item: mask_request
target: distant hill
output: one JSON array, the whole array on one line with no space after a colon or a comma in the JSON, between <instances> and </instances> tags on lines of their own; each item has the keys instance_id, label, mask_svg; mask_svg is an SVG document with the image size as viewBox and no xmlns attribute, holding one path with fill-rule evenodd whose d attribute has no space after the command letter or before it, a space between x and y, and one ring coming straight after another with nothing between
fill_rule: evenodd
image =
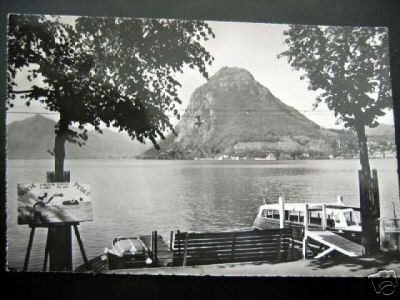
<instances>
[{"instance_id":1,"label":"distant hill","mask_svg":"<svg viewBox=\"0 0 400 300\"><path fill-rule=\"evenodd\" d=\"M256 81L251 73L244 69L224 67L211 77L208 82L195 90L192 95L188 106L176 128L179 137L170 136L160 144L161 151L150 149L144 154L144 158L179 158L214 157L221 154L238 156L255 157L265 156L268 152L293 156L299 156L303 154L310 154L316 157L326 157L335 151L335 147L344 147L336 141L342 136L349 140L354 138L353 134L347 131L331 131L320 127L293 108L285 104L277 98L265 87Z\"/></svg>"},{"instance_id":2,"label":"distant hill","mask_svg":"<svg viewBox=\"0 0 400 300\"><path fill-rule=\"evenodd\" d=\"M395 130L394 125L381 124L374 128L371 128L367 127L366 130L366 135L369 136L382 136L393 137L393 140L395 135Z\"/></svg>"},{"instance_id":3,"label":"distant hill","mask_svg":"<svg viewBox=\"0 0 400 300\"><path fill-rule=\"evenodd\" d=\"M34 117L14 122L8 125L7 130L7 153L8 159L50 159L52 157L48 150L53 150L55 134L54 132L55 122L40 115L35 115ZM118 133L105 129L102 135L92 130L88 134L89 138L85 145L81 147L75 144L66 143L66 157L71 159L88 158L132 158L140 154L152 146L149 144L143 145L136 141L132 141L126 134Z\"/></svg>"}]
</instances>

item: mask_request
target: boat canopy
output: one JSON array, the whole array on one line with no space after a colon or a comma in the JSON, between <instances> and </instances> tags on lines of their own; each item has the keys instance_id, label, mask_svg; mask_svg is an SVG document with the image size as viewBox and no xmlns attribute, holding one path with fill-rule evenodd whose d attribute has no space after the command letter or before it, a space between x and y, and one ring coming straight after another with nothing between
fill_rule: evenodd
<instances>
[{"instance_id":1,"label":"boat canopy","mask_svg":"<svg viewBox=\"0 0 400 300\"><path fill-rule=\"evenodd\" d=\"M308 204L308 210L311 211L318 211L322 210L323 206L325 204L325 208L332 209L352 209L359 212L360 208L359 207L346 205L334 202L336 203L291 203L285 202L284 205L284 209L287 211L304 211L305 209L305 204ZM279 204L277 203L273 203L275 204L265 204L260 207L260 209L266 209L279 210L280 208Z\"/></svg>"}]
</instances>

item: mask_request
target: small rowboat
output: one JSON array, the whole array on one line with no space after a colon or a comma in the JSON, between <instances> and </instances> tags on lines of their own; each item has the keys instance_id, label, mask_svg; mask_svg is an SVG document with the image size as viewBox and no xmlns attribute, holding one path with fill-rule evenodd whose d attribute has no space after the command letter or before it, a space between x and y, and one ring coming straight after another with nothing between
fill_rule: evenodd
<instances>
[{"instance_id":1,"label":"small rowboat","mask_svg":"<svg viewBox=\"0 0 400 300\"><path fill-rule=\"evenodd\" d=\"M105 248L105 254L107 254L109 263L109 270L117 269L134 268L147 266L152 264L152 260L150 258L148 254L148 249L139 237L118 237L112 240L112 248Z\"/></svg>"}]
</instances>

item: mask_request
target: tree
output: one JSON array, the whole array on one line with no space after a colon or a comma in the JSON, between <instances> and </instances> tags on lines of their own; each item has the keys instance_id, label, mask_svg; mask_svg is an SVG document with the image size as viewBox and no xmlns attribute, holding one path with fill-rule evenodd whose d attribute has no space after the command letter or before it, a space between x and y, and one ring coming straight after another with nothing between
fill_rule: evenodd
<instances>
[{"instance_id":1,"label":"tree","mask_svg":"<svg viewBox=\"0 0 400 300\"><path fill-rule=\"evenodd\" d=\"M374 219L379 216L379 203L375 203L376 195L371 187L371 175L368 154L367 138L365 132L365 126L374 127L378 125L377 118L385 114L384 110L392 107L391 89L389 73L388 38L386 28L348 27L329 27L292 25L284 34L288 50L282 53L277 57L286 57L293 68L304 72L300 79L308 79L309 89L319 93L314 104L315 108L323 101L346 126L356 132L360 154L362 188L360 197L362 230L362 243L367 254L379 249L377 242L377 232Z\"/></svg>"},{"instance_id":2,"label":"tree","mask_svg":"<svg viewBox=\"0 0 400 300\"><path fill-rule=\"evenodd\" d=\"M39 101L50 111L59 112L60 118L57 124L54 150L56 178L62 178L64 163L66 141L83 144L87 137L85 125L90 124L101 133L100 125L113 126L128 133L132 138L144 143L147 138L158 148L157 138L165 139L164 132L170 130L175 133L167 113L180 117L175 106L181 102L176 91L180 84L174 77L174 73L182 72L184 65L197 69L207 79L206 67L213 59L200 42L215 36L210 27L205 22L170 20L78 17L72 24L61 17L18 15L10 15L9 20L8 43L8 104L11 108L18 94L30 105L31 101ZM32 83L31 89L18 91L17 74L24 75ZM70 126L75 122L79 127L79 131L73 131ZM36 77L44 80L39 84L33 81Z\"/></svg>"},{"instance_id":3,"label":"tree","mask_svg":"<svg viewBox=\"0 0 400 300\"><path fill-rule=\"evenodd\" d=\"M352 129L356 132L359 146L361 167L364 174L370 175L370 168L368 156L367 140L365 132L365 126L374 127L378 125L377 118L385 114L385 109L392 107L391 89L389 73L389 59L387 30L383 28L351 27L334 27L291 25L289 29L284 32L285 42L288 46L288 50L278 55L278 57L286 57L291 66L296 70L300 70L304 72L300 79L308 79L309 89L319 93L314 104L315 109L321 101L326 103L329 109L333 110L336 117L343 122L345 127Z\"/></svg>"}]
</instances>

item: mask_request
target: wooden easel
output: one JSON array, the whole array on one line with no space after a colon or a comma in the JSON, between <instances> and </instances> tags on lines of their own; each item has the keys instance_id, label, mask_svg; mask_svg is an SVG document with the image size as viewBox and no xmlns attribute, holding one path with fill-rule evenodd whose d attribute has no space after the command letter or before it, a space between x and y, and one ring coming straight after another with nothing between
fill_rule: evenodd
<instances>
[{"instance_id":1,"label":"wooden easel","mask_svg":"<svg viewBox=\"0 0 400 300\"><path fill-rule=\"evenodd\" d=\"M47 270L49 250L52 246L51 235L51 228L63 226L69 228L73 227L74 229L75 235L78 242L83 259L87 270L90 270L89 262L88 262L82 241L80 235L78 228L79 222L72 222L70 223L64 223L42 224L35 224L29 225L31 229L30 236L29 240L24 264L23 271L27 271L29 263L30 255L31 250L35 232L36 228L48 228L48 232L47 237L45 249L45 254L43 266L43 271Z\"/></svg>"},{"instance_id":2,"label":"wooden easel","mask_svg":"<svg viewBox=\"0 0 400 300\"><path fill-rule=\"evenodd\" d=\"M27 271L29 263L30 253L36 228L48 228L45 250L45 254L43 267L43 271L47 270L48 261L50 251L50 267L51 271L55 270L68 271L72 271L71 227L73 227L87 271L90 269L78 228L79 222L59 222L61 223L41 224L31 224L29 225L31 229L23 270ZM59 182L70 182L70 171L64 171L60 177L60 175L56 176L55 172L49 171L46 175L48 183ZM60 259L61 261L61 269L57 269L60 267ZM61 234L61 238L59 239L59 234ZM55 260L53 264L52 258Z\"/></svg>"}]
</instances>

